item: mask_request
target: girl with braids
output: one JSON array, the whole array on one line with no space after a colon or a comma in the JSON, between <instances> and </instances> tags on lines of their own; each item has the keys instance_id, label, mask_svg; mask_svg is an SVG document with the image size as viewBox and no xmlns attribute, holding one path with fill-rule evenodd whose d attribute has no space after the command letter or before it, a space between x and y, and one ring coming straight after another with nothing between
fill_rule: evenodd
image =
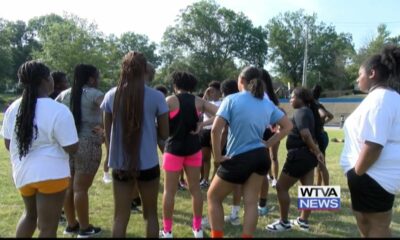
<instances>
[{"instance_id":1,"label":"girl with braids","mask_svg":"<svg viewBox=\"0 0 400 240\"><path fill-rule=\"evenodd\" d=\"M314 169L317 165L318 161L323 165L324 157L319 148L317 142L321 130L320 119L317 106L312 96L311 92L307 89L302 87L298 87L293 90L290 101L291 106L295 109L292 120L294 126L288 136L286 143L286 147L288 152L286 160L276 186L280 210L280 220L268 225L267 230L274 232L290 230L293 224L299 226L301 230L309 231L308 219L311 211L301 210L301 216L291 222L288 221L288 214L290 202L289 190L299 179L302 185L313 185Z\"/></svg>"},{"instance_id":2,"label":"girl with braids","mask_svg":"<svg viewBox=\"0 0 400 240\"><path fill-rule=\"evenodd\" d=\"M170 238L173 236L172 231L175 196L178 186L178 181L182 168L186 173L189 191L192 197L193 212L192 229L195 238L203 238L203 233L201 226L203 200L199 184L202 161L202 156L200 140L198 133L207 122L199 122L199 113L206 113L214 117L217 110L216 106L203 99L192 94L195 89L198 80L191 73L176 71L171 74L172 84L176 95L169 96L166 100L169 108L170 130L170 134L165 144L165 148L163 156L163 168L165 171L163 200L163 229L159 235L164 238Z\"/></svg>"},{"instance_id":3,"label":"girl with braids","mask_svg":"<svg viewBox=\"0 0 400 240\"><path fill-rule=\"evenodd\" d=\"M260 78L260 70L254 67L247 67L243 69L238 78L238 87L240 92L226 97L219 108L214 121L211 133L214 160L221 163L208 191L207 195L208 207L208 214L210 219L211 231L211 237L223 237L223 232L224 216L222 203L225 198L234 188L237 184L241 185L244 202L244 216L242 237L252 237L256 228L258 217L257 204L258 196L262 182L270 167L270 162L268 159L266 147L270 147L286 136L292 126L287 117L270 101L264 98L264 87ZM264 131L268 125L277 123L281 127L281 131L273 136L264 144L262 137ZM229 125L226 156L222 156L221 151L221 139L222 131L226 125Z\"/></svg>"},{"instance_id":4,"label":"girl with braids","mask_svg":"<svg viewBox=\"0 0 400 240\"><path fill-rule=\"evenodd\" d=\"M75 67L74 74L74 79L72 87L60 93L56 100L63 103L68 106L73 114L80 141L80 147L77 153L70 157L71 174L72 178L71 184L67 192L64 209L68 224L63 234L78 234L78 237L86 237L97 234L101 232L101 228L92 226L89 222L89 206L88 191L92 184L95 175L100 165L102 153L101 146L103 141L102 120L102 113L100 107L104 95L101 91L97 89L100 77L100 73L95 66L83 64L79 64ZM75 212L77 216L78 220L77 222Z\"/></svg>"},{"instance_id":5,"label":"girl with braids","mask_svg":"<svg viewBox=\"0 0 400 240\"><path fill-rule=\"evenodd\" d=\"M400 83L400 47L386 46L380 54L373 55L364 62L359 69L357 81L360 90L368 93L368 95L346 120L344 125L345 141L340 163L346 175L351 196L352 207L360 233L362 237L391 237L390 227L392 216L392 210L395 197L400 191L400 159L399 155L400 147L400 94L391 88Z\"/></svg>"},{"instance_id":6,"label":"girl with braids","mask_svg":"<svg viewBox=\"0 0 400 240\"><path fill-rule=\"evenodd\" d=\"M70 170L68 162L68 154L74 154L78 149L78 138L72 115L68 108L48 97L53 91L54 84L50 74L49 68L42 63L35 61L29 61L20 66L18 73L18 77L23 89L22 97L13 102L5 114L1 134L4 138L6 147L10 152L15 185L19 190L25 205L25 210L18 223L15 237L32 237L37 226L40 226L39 237L56 237L57 228L65 195L65 191L68 187L70 179Z\"/></svg>"},{"instance_id":7,"label":"girl with braids","mask_svg":"<svg viewBox=\"0 0 400 240\"><path fill-rule=\"evenodd\" d=\"M159 233L157 206L159 188L160 172L157 148L157 138L164 140L168 137L168 108L163 93L149 87L144 83L151 73L147 65L147 61L143 54L138 52L129 52L123 58L118 86L107 92L101 106L103 113L106 141L106 146L108 150L108 165L112 170L114 202L114 220L112 232L112 237L125 237L130 215L130 210L134 188L136 183L142 200L143 217L146 222L146 237L157 238Z\"/></svg>"}]
</instances>

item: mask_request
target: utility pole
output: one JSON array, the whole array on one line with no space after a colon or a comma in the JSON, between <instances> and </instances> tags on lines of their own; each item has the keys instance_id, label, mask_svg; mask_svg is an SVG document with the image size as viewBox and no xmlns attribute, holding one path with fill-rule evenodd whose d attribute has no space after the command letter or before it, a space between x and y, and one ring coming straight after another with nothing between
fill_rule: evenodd
<instances>
[{"instance_id":1,"label":"utility pole","mask_svg":"<svg viewBox=\"0 0 400 240\"><path fill-rule=\"evenodd\" d=\"M305 48L304 55L303 70L302 81L302 85L303 87L307 87L307 71L308 53L308 24L306 25Z\"/></svg>"}]
</instances>

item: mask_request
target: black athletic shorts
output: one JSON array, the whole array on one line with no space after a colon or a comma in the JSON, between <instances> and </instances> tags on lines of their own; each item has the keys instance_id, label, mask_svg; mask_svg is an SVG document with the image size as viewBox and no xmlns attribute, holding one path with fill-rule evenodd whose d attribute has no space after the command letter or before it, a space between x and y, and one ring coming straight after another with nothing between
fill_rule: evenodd
<instances>
[{"instance_id":1,"label":"black athletic shorts","mask_svg":"<svg viewBox=\"0 0 400 240\"><path fill-rule=\"evenodd\" d=\"M304 176L310 171L317 166L318 162L318 161L315 155L306 147L301 147L303 148L288 149L288 151L286 161L281 171L288 175L295 178L300 178Z\"/></svg>"},{"instance_id":2,"label":"black athletic shorts","mask_svg":"<svg viewBox=\"0 0 400 240\"><path fill-rule=\"evenodd\" d=\"M202 129L199 134L201 147L207 147L211 148L211 129Z\"/></svg>"},{"instance_id":3,"label":"black athletic shorts","mask_svg":"<svg viewBox=\"0 0 400 240\"><path fill-rule=\"evenodd\" d=\"M160 177L160 167L161 166L157 165L155 167L148 169L139 171L136 177L136 180L141 181L151 181L155 179ZM112 175L113 179L117 181L126 182L134 179L135 175L131 172L122 170L116 170L112 169Z\"/></svg>"},{"instance_id":4,"label":"black athletic shorts","mask_svg":"<svg viewBox=\"0 0 400 240\"><path fill-rule=\"evenodd\" d=\"M236 184L241 184L245 183L252 173L256 173L260 175L266 175L269 170L271 163L269 156L265 147L261 148L254 149L244 153L239 154L221 163L217 171L217 175L222 179L228 182Z\"/></svg>"},{"instance_id":5,"label":"black athletic shorts","mask_svg":"<svg viewBox=\"0 0 400 240\"><path fill-rule=\"evenodd\" d=\"M353 168L346 173L347 177L348 184L351 196L351 202L353 210L360 212L367 213L386 212L392 209L395 199L395 195L388 192L383 188L372 178L366 173L360 176L355 173L354 168Z\"/></svg>"}]
</instances>

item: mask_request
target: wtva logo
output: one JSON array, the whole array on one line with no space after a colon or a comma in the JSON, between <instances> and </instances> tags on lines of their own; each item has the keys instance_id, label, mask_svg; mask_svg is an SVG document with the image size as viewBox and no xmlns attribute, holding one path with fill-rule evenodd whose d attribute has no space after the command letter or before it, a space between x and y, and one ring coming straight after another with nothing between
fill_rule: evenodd
<instances>
[{"instance_id":1,"label":"wtva logo","mask_svg":"<svg viewBox=\"0 0 400 240\"><path fill-rule=\"evenodd\" d=\"M340 210L340 186L298 186L298 209L301 210L313 210L313 211L317 210L321 211L322 210Z\"/></svg>"}]
</instances>

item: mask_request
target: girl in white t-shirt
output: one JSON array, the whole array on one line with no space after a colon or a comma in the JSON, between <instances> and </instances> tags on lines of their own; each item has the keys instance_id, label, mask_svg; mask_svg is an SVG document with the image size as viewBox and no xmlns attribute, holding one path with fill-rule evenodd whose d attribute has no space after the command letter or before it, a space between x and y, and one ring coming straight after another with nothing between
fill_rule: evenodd
<instances>
[{"instance_id":1,"label":"girl in white t-shirt","mask_svg":"<svg viewBox=\"0 0 400 240\"><path fill-rule=\"evenodd\" d=\"M346 174L351 195L352 208L362 237L391 237L390 225L395 194L400 192L400 158L398 154L400 149L400 95L390 87L392 81L398 83L400 70L400 48L389 46L384 49L381 54L376 54L365 61L360 67L357 82L360 89L369 94L347 119L344 126L345 136L345 142L340 163Z\"/></svg>"},{"instance_id":2,"label":"girl in white t-shirt","mask_svg":"<svg viewBox=\"0 0 400 240\"><path fill-rule=\"evenodd\" d=\"M4 138L6 147L10 152L14 182L22 197L25 205L25 210L17 226L16 237L32 237L38 225L40 227L39 237L56 237L57 229L66 190L69 184L70 172L67 153L72 154L78 150L78 139L73 117L68 108L48 97L53 91L54 84L50 74L49 68L42 63L35 61L28 61L21 66L18 71L18 78L24 89L21 97L12 103L5 113L1 134Z\"/></svg>"}]
</instances>

